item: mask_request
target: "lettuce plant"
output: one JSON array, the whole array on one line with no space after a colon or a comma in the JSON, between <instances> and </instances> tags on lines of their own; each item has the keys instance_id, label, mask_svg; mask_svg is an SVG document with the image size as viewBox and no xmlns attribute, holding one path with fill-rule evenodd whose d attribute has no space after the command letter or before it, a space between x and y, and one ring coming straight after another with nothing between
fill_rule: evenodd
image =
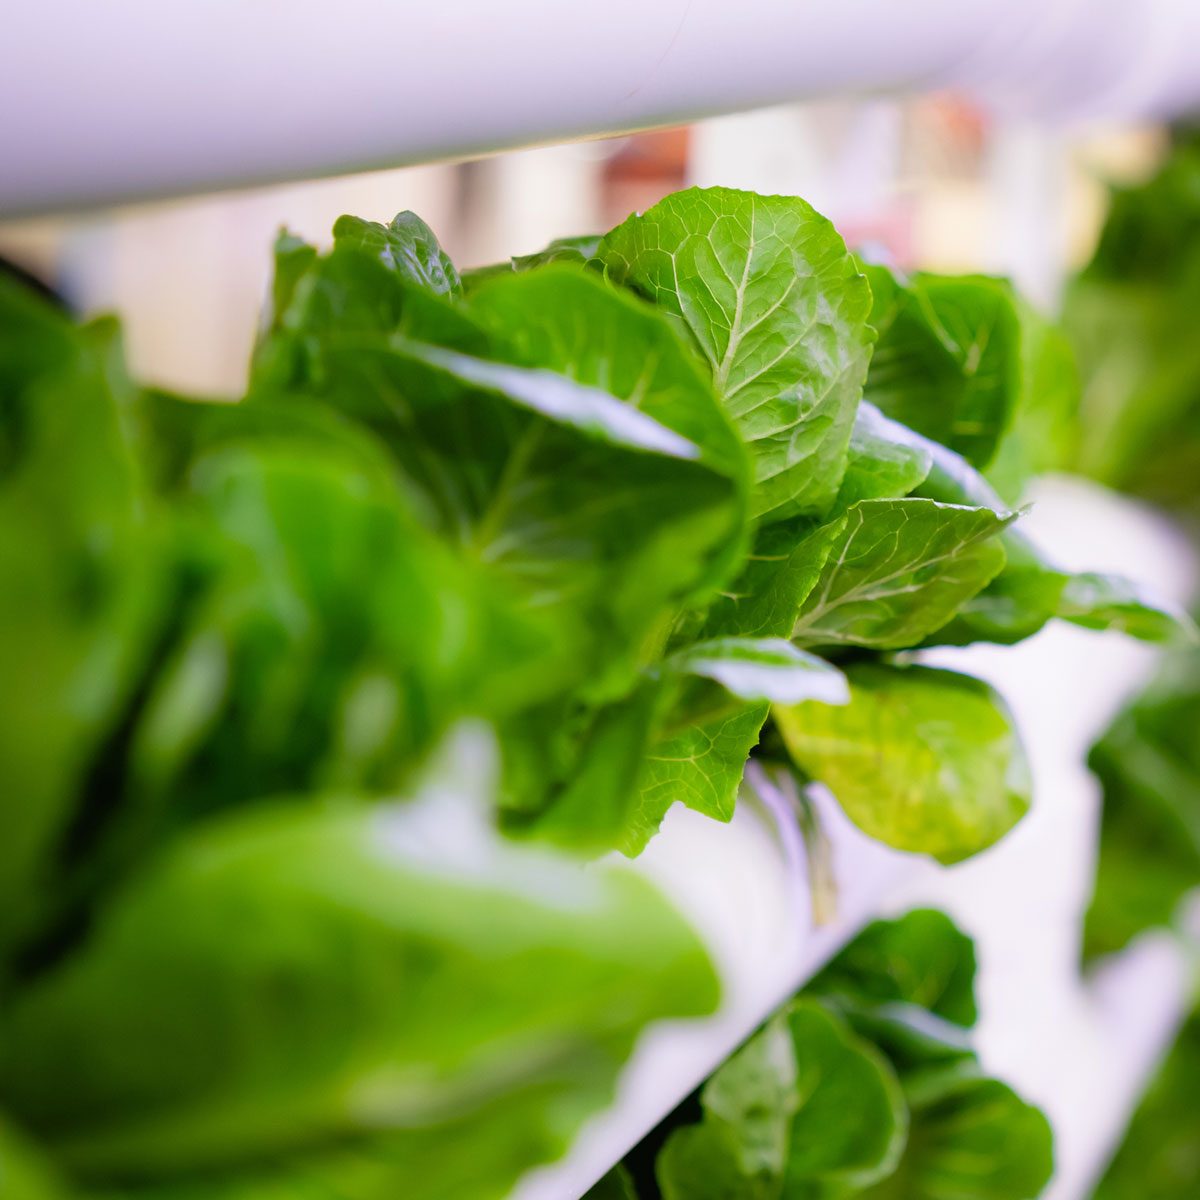
<instances>
[{"instance_id":1,"label":"lettuce plant","mask_svg":"<svg viewBox=\"0 0 1200 1200\"><path fill-rule=\"evenodd\" d=\"M899 920L875 922L711 1076L699 1091L699 1122L688 1120L695 1108L686 1104L592 1195L640 1195L643 1200L807 1200L832 1197L913 1200L952 1195L968 1200L1031 1200L1043 1190L1052 1171L1052 1138L1047 1119L1004 1084L984 1075L970 1046L968 1031L975 1021L973 944L941 913L920 909Z\"/></svg>"},{"instance_id":2,"label":"lettuce plant","mask_svg":"<svg viewBox=\"0 0 1200 1200\"><path fill-rule=\"evenodd\" d=\"M825 737L915 762L916 789L885 771L865 828L878 838L951 861L983 849L1009 829L1029 804L1019 750L1000 697L945 673L915 677L889 655L929 644L1021 640L1055 617L1167 639L1176 623L1121 580L1058 571L1013 527L1017 515L981 474L1002 452L1008 484L1022 475L1021 429L1050 391L1070 390L1060 343L1004 283L984 278L900 277L857 263L825 220L800 200L715 189L678 193L599 238L569 240L512 263L458 277L428 231L407 214L385 228L343 218L326 257L284 238L277 255L276 314L259 350L248 406L301 390L380 433L443 534L537 604L543 622L560 621L576 674L546 706L529 708L504 727L506 825L569 845L638 852L676 801L725 821L732 813L744 764L774 710L786 731L789 706L848 698L838 709L802 709L802 724L823 721ZM971 766L942 793L931 787L919 730L874 731L863 706L876 694L914 695L948 715ZM873 690L832 682L842 660L883 659ZM796 768L818 779L829 764L800 737L785 738ZM613 398L658 424L607 420ZM855 820L852 780L839 789Z\"/></svg>"},{"instance_id":3,"label":"lettuce plant","mask_svg":"<svg viewBox=\"0 0 1200 1200\"><path fill-rule=\"evenodd\" d=\"M954 861L987 847L1015 823L1030 802L1021 753L1002 702L981 684L945 673L914 676L889 655L931 644L1021 640L1055 617L1166 641L1179 624L1123 580L1097 575L1074 576L1055 567L1013 526L1017 516L982 472L994 464L1004 487L1020 489L1047 413L1063 409L1075 379L1062 340L1000 281L982 278L899 277L853 260L827 222L800 201L710 189L676 194L598 239L556 245L546 257L588 268L651 302L691 350L751 455L751 552L710 603L681 610L666 638L667 658L654 670L670 686L682 648L719 637L729 653L739 640L787 639L835 667L854 659L845 693L850 703L830 709L826 689L790 720L792 700L779 693L714 696L712 682L688 682L664 701L644 743L628 806L614 825L614 842L629 853L641 849L676 800L723 820L731 814L745 762L767 724L779 724L795 770L834 786L852 818L886 842ZM857 779L841 775L816 744L838 747L850 759L914 763L915 789L889 769L873 780L874 816L853 801ZM959 726L950 739L972 765L931 790L930 756L945 750L924 742L938 709ZM884 703L919 694L930 721L899 721L883 732L864 707L880 692ZM465 280L471 301L505 282L504 268L493 268ZM511 262L512 276L547 270L540 256ZM561 826L552 805L542 821ZM877 686L855 688L855 675ZM881 672L863 662L882 657Z\"/></svg>"}]
</instances>

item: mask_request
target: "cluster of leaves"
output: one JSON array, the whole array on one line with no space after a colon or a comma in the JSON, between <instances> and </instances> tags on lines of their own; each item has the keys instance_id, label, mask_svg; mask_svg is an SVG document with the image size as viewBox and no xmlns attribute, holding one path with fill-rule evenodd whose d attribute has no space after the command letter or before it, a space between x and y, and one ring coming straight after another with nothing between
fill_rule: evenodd
<instances>
[{"instance_id":1,"label":"cluster of leaves","mask_svg":"<svg viewBox=\"0 0 1200 1200\"><path fill-rule=\"evenodd\" d=\"M973 944L943 914L921 909L901 919L872 924L797 996L776 1014L703 1085L697 1101L684 1105L590 1195L656 1200L812 1200L856 1197L927 1200L950 1195L962 1200L1027 1200L1040 1194L1052 1172L1052 1136L1046 1118L1002 1083L984 1075L971 1048L968 1032L975 1020Z\"/></svg>"},{"instance_id":2,"label":"cluster of leaves","mask_svg":"<svg viewBox=\"0 0 1200 1200\"><path fill-rule=\"evenodd\" d=\"M594 381L594 360L578 355L579 327L535 336L528 331L536 296L556 296L555 312L582 306L567 286L600 296L600 277L651 302L667 322L749 453L747 556L730 551L717 598L683 606L669 621L635 692L588 718L602 732L608 761L630 762L606 832L627 853L640 850L675 801L728 820L748 754L772 723L795 771L829 784L853 820L875 838L952 863L990 845L1017 821L1030 802L1021 753L1002 702L977 679L899 664L894 653L931 644L1021 641L1055 617L1157 639L1173 636L1176 620L1142 599L1126 580L1058 571L1013 526L1015 515L983 472L1012 495L1049 454L1073 395L1074 374L1065 340L993 278L899 277L851 259L832 227L799 200L713 189L678 193L600 238L562 242L537 255L467 276L466 308L483 305L494 335L498 317L521 311L523 362ZM532 820L559 830L575 811L552 805ZM617 757L633 737L617 734L632 707L639 753ZM590 309L592 344L605 326L597 309ZM647 688L660 697L647 722ZM606 387L622 379L610 366Z\"/></svg>"},{"instance_id":3,"label":"cluster of leaves","mask_svg":"<svg viewBox=\"0 0 1200 1200\"><path fill-rule=\"evenodd\" d=\"M559 1156L586 1115L610 1102L617 1073L647 1022L712 1012L718 983L697 937L655 891L628 873L581 872L547 853L500 843L489 823L495 789L441 780L426 804L391 804L414 793L414 774L466 701L500 715L543 694L537 624L432 536L380 445L332 413L296 397L285 406L196 404L136 392L122 375L112 323L78 327L40 298L0 278L0 964L0 1191L7 1200L249 1198L334 1195L347 1199L502 1197L529 1166ZM461 768L486 758L487 734L448 751ZM473 825L454 816L475 791L488 807Z\"/></svg>"}]
</instances>

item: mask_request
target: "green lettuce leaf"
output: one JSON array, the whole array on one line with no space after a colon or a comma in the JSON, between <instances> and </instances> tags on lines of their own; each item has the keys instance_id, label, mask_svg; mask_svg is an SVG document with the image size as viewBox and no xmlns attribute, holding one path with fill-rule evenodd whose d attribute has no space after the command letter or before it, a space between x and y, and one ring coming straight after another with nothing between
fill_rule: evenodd
<instances>
[{"instance_id":1,"label":"green lettuce leaf","mask_svg":"<svg viewBox=\"0 0 1200 1200\"><path fill-rule=\"evenodd\" d=\"M347 215L340 217L335 223L333 231L335 245L352 246L377 256L383 264L403 278L439 294L461 294L462 287L457 270L425 222L410 210L399 214L387 225Z\"/></svg>"},{"instance_id":2,"label":"green lettuce leaf","mask_svg":"<svg viewBox=\"0 0 1200 1200\"><path fill-rule=\"evenodd\" d=\"M1052 1136L1046 1118L1004 1084L982 1076L965 1028L975 1023L977 1011L974 993L975 955L973 943L942 912L917 909L896 920L877 920L861 933L806 987L841 1014L859 1036L878 1047L892 1064L902 1083L910 1125L904 1151L894 1172L854 1195L932 1200L945 1195L1012 1200L1033 1200L1047 1184L1052 1168Z\"/></svg>"},{"instance_id":3,"label":"green lettuce leaf","mask_svg":"<svg viewBox=\"0 0 1200 1200\"><path fill-rule=\"evenodd\" d=\"M881 267L867 267L876 302L871 319L881 331L864 392L865 400L926 438L932 466L918 494L944 502L1004 510L1008 507L978 471L1002 455L993 474L1008 496L1018 497L1032 471L1058 465L1067 452L1078 385L1069 344L1043 318L1015 297L1001 280L920 275L904 283ZM938 634L937 642L962 643L978 640L1015 642L1033 634L1055 616L1094 628L1122 630L1156 641L1171 636L1172 623L1157 605L1135 598L1132 585L1123 580L1094 586L1052 566L1018 530L1008 530L1001 539L1009 564ZM895 444L897 454L913 440L893 429L878 436ZM1113 602L1114 593L1125 593L1124 602Z\"/></svg>"},{"instance_id":4,"label":"green lettuce leaf","mask_svg":"<svg viewBox=\"0 0 1200 1200\"><path fill-rule=\"evenodd\" d=\"M558 699L515 716L502 730L506 761L506 819L510 825L568 841L574 825L582 846L604 850L618 834L648 730L622 707L660 653L681 607L704 604L741 564L746 541L749 468L745 450L697 364L664 317L602 279L561 264L491 278L475 288L469 307L417 290L343 243L313 267L319 282L298 291L278 343L296 345L273 356L292 371L291 384L325 395L333 407L377 433L419 498L432 529L539 618L551 643L561 648ZM376 288L380 300L364 313L360 293ZM274 373L255 397L256 405L270 399ZM342 287L360 299L336 305Z\"/></svg>"},{"instance_id":5,"label":"green lettuce leaf","mask_svg":"<svg viewBox=\"0 0 1200 1200\"><path fill-rule=\"evenodd\" d=\"M768 1175L748 1176L739 1163L736 1134L727 1124L686 1125L673 1131L659 1155L656 1166L657 1183L663 1200L682 1200L687 1197L697 1200L776 1200L781 1194L781 1185L777 1177Z\"/></svg>"},{"instance_id":6,"label":"green lettuce leaf","mask_svg":"<svg viewBox=\"0 0 1200 1200\"><path fill-rule=\"evenodd\" d=\"M1073 574L1055 567L1018 527L1009 527L999 535L1006 555L1005 566L990 584L964 603L955 617L929 640L937 644L964 644L979 640L1010 644L1035 634L1051 619L1061 618L1094 630L1121 632L1150 641L1182 640L1195 632L1189 619L1120 575L1089 573ZM978 505L1004 514L1007 507L983 476L954 453L930 442L932 468L919 493L944 503Z\"/></svg>"},{"instance_id":7,"label":"green lettuce leaf","mask_svg":"<svg viewBox=\"0 0 1200 1200\"><path fill-rule=\"evenodd\" d=\"M521 619L503 604L503 592L482 592L479 577L429 537L391 478L338 449L250 442L223 446L195 463L187 490L210 561L210 576L151 690L130 751L135 782L160 793L176 814L209 811L218 796L228 805L259 794L331 786L385 790L395 785L462 710L462 698L473 692L472 709L491 717L545 694L552 664L540 653L544 630Z\"/></svg>"},{"instance_id":8,"label":"green lettuce leaf","mask_svg":"<svg viewBox=\"0 0 1200 1200\"><path fill-rule=\"evenodd\" d=\"M1013 644L1039 631L1059 611L1068 574L1053 567L1017 525L1008 525L999 537L1006 556L1003 570L987 586L963 604L953 619L939 630L931 640L939 644L965 644L976 641L991 641L1003 644ZM931 442L932 467L926 481L920 486L919 493L943 503L972 505L1004 512L1008 508L983 475L961 457Z\"/></svg>"},{"instance_id":9,"label":"green lettuce leaf","mask_svg":"<svg viewBox=\"0 0 1200 1200\"><path fill-rule=\"evenodd\" d=\"M754 513L771 522L799 514L824 514L834 502L846 465L848 443L872 341L866 322L870 304L869 288L832 225L801 200L713 188L678 192L622 224L602 238L596 257L609 277L634 289L676 319L710 368L716 391L752 452L755 465Z\"/></svg>"},{"instance_id":10,"label":"green lettuce leaf","mask_svg":"<svg viewBox=\"0 0 1200 1200\"><path fill-rule=\"evenodd\" d=\"M835 512L843 511L861 500L905 497L916 489L929 474L933 459L930 444L899 423L884 416L874 405L863 400L858 408L848 448L848 463L835 506Z\"/></svg>"},{"instance_id":11,"label":"green lettuce leaf","mask_svg":"<svg viewBox=\"0 0 1200 1200\"><path fill-rule=\"evenodd\" d=\"M627 855L637 855L658 830L671 805L677 803L724 823L732 819L745 765L758 740L769 711L768 703L746 702L731 704L724 689L715 684L689 691L668 714L656 738L647 745L620 848Z\"/></svg>"},{"instance_id":12,"label":"green lettuce leaf","mask_svg":"<svg viewBox=\"0 0 1200 1200\"><path fill-rule=\"evenodd\" d=\"M731 421L718 402L693 353L676 336L659 314L591 274L557 266L489 281L472 295L472 312L496 338L491 354L517 364L556 371L579 383L605 391L683 437L699 449L699 458L729 478L736 488L725 558L714 564L713 582L725 583L744 555L751 468L749 457Z\"/></svg>"},{"instance_id":13,"label":"green lettuce leaf","mask_svg":"<svg viewBox=\"0 0 1200 1200\"><path fill-rule=\"evenodd\" d=\"M1197 202L1200 154L1194 136L1178 139L1158 172L1142 184L1113 189L1110 210L1093 260L1066 291L1063 319L1077 350L1084 381L1076 467L1109 485L1140 495L1192 517L1198 512L1196 480L1200 471L1200 346L1194 337L1194 312L1200 292L1200 209Z\"/></svg>"},{"instance_id":14,"label":"green lettuce leaf","mask_svg":"<svg viewBox=\"0 0 1200 1200\"><path fill-rule=\"evenodd\" d=\"M701 1093L704 1123L675 1130L658 1158L657 1173L664 1200L732 1200L736 1197L833 1197L854 1195L894 1169L904 1143L906 1120L899 1084L884 1059L818 1002L800 998L775 1017L711 1077Z\"/></svg>"},{"instance_id":15,"label":"green lettuce leaf","mask_svg":"<svg viewBox=\"0 0 1200 1200\"><path fill-rule=\"evenodd\" d=\"M839 707L810 703L772 708L774 721L797 768L828 786L852 821L871 836L901 850L929 854L946 864L959 861L992 846L1020 820L1030 805L1030 782L1025 758L1008 712L995 692L980 680L943 670L856 662L845 668L851 691L850 705Z\"/></svg>"},{"instance_id":16,"label":"green lettuce leaf","mask_svg":"<svg viewBox=\"0 0 1200 1200\"><path fill-rule=\"evenodd\" d=\"M399 487L403 493L396 502L414 511L419 495L404 488L384 444L369 430L320 403L294 395L280 401L232 402L201 399L155 389L144 389L135 397L131 412L132 438L148 483L169 503L180 502L192 487L195 468L201 460L224 449L249 446L275 453L294 450L310 457L317 451L326 450L340 461L353 462L373 491Z\"/></svg>"},{"instance_id":17,"label":"green lettuce leaf","mask_svg":"<svg viewBox=\"0 0 1200 1200\"><path fill-rule=\"evenodd\" d=\"M903 282L882 267L866 267L874 298L871 320L879 335L866 381L864 398L894 419L953 450L981 469L990 463L1017 407L1021 384L1021 326L1012 290L1005 281L978 276L945 277L920 273Z\"/></svg>"},{"instance_id":18,"label":"green lettuce leaf","mask_svg":"<svg viewBox=\"0 0 1200 1200\"><path fill-rule=\"evenodd\" d=\"M285 228L278 233L273 249L273 272L269 306L264 316L264 329L277 331L283 315L292 303L298 287L303 279L308 276L319 258L317 248Z\"/></svg>"},{"instance_id":19,"label":"green lettuce leaf","mask_svg":"<svg viewBox=\"0 0 1200 1200\"><path fill-rule=\"evenodd\" d=\"M427 243L419 256L414 247L389 246L387 227L353 218L342 218L343 236L336 238L332 249L324 255L286 232L276 242L271 312L254 354L251 395L275 388L302 387L309 377L321 374L321 340L335 333L411 331L416 327L426 336L435 327L447 341L464 349L476 348L483 343L456 299L458 290L446 274L436 242ZM426 257L428 270L421 270L417 259Z\"/></svg>"},{"instance_id":20,"label":"green lettuce leaf","mask_svg":"<svg viewBox=\"0 0 1200 1200\"><path fill-rule=\"evenodd\" d=\"M86 947L24 991L7 1015L0 1098L81 1181L162 1183L162 1195L184 1194L209 1180L212 1195L262 1195L276 1174L349 1195L502 1196L522 1169L559 1154L583 1117L609 1100L616 1072L647 1021L708 1013L716 1002L716 979L693 934L644 882L624 872L600 872L492 843L465 826L444 786L431 805L401 812L265 807L212 823L178 841L104 910ZM471 1144L472 1155L446 1153L454 1145Z\"/></svg>"},{"instance_id":21,"label":"green lettuce leaf","mask_svg":"<svg viewBox=\"0 0 1200 1200\"><path fill-rule=\"evenodd\" d=\"M701 363L658 312L626 293L604 283L597 275L558 265L490 281L473 293L470 312L494 337L491 356L525 366L548 369L614 396L692 442L705 460L736 478L748 492L750 467L746 449L703 373Z\"/></svg>"},{"instance_id":22,"label":"green lettuce leaf","mask_svg":"<svg viewBox=\"0 0 1200 1200\"><path fill-rule=\"evenodd\" d=\"M640 823L640 783L653 747L668 695L655 679L647 679L627 697L586 713L583 730L576 739L568 734L562 761L547 768L544 742L537 736L541 729L555 729L554 713L538 712L531 720L521 720L501 726L510 739L507 746L506 829L538 833L541 838L586 851L601 852L617 847L629 849L630 828ZM514 744L520 756L517 774L511 769ZM559 730L563 714L557 713Z\"/></svg>"},{"instance_id":23,"label":"green lettuce leaf","mask_svg":"<svg viewBox=\"0 0 1200 1200\"><path fill-rule=\"evenodd\" d=\"M656 736L648 745L620 848L630 855L641 851L675 801L722 822L732 818L746 760L757 743L771 701L794 702L804 699L833 704L847 703L849 696L844 677L837 668L781 639L718 638L693 643L667 657L662 668L666 678L680 686L666 707Z\"/></svg>"},{"instance_id":24,"label":"green lettuce leaf","mask_svg":"<svg viewBox=\"0 0 1200 1200\"><path fill-rule=\"evenodd\" d=\"M1065 583L1057 616L1084 627L1097 630L1122 632L1147 642L1170 642L1185 638L1197 641L1196 627L1184 611L1167 602L1156 599L1136 583L1123 576L1099 573L1079 573L1069 577Z\"/></svg>"},{"instance_id":25,"label":"green lettuce leaf","mask_svg":"<svg viewBox=\"0 0 1200 1200\"><path fill-rule=\"evenodd\" d=\"M1013 516L989 509L954 506L918 498L859 501L837 520L837 529L817 583L802 604L791 635L804 645L848 644L878 649L911 647L946 623L964 602L983 588L1003 568L1005 556L997 537Z\"/></svg>"},{"instance_id":26,"label":"green lettuce leaf","mask_svg":"<svg viewBox=\"0 0 1200 1200\"><path fill-rule=\"evenodd\" d=\"M74 923L165 837L221 809L251 803L265 795L351 789L368 796L389 795L408 778L450 722L466 712L498 720L562 683L553 672L562 652L547 653L545 629L431 538L376 455L359 456L352 441L325 443L280 421L274 437L214 438L211 451L199 453L175 488L168 565L177 576L170 622L156 641L154 667L123 711L118 731L90 766L100 795L75 822L57 857L61 878L52 892L56 926L44 940L59 953Z\"/></svg>"},{"instance_id":27,"label":"green lettuce leaf","mask_svg":"<svg viewBox=\"0 0 1200 1200\"><path fill-rule=\"evenodd\" d=\"M877 920L866 928L805 986L807 993L819 996L841 1014L857 1033L881 1049L901 1075L976 1061L968 1031L978 1016L974 997L975 955L973 942L940 911L917 909L895 920Z\"/></svg>"},{"instance_id":28,"label":"green lettuce leaf","mask_svg":"<svg viewBox=\"0 0 1200 1200\"><path fill-rule=\"evenodd\" d=\"M136 694L163 623L170 590L163 565L169 555L131 448L127 414L131 390L123 374L116 327L108 322L77 329L47 303L0 276L0 374L5 388L0 406L0 526L5 538L0 560L0 988L9 952L32 936L56 904L61 869L84 828L107 804L106 782L94 769Z\"/></svg>"},{"instance_id":29,"label":"green lettuce leaf","mask_svg":"<svg viewBox=\"0 0 1200 1200\"><path fill-rule=\"evenodd\" d=\"M947 1196L969 1200L1035 1200L1045 1188L1053 1172L1053 1137L1047 1118L1002 1082L953 1066L905 1083L905 1094L911 1114L911 1128L897 1171L883 1181L857 1194L865 1200L935 1200Z\"/></svg>"},{"instance_id":30,"label":"green lettuce leaf","mask_svg":"<svg viewBox=\"0 0 1200 1200\"><path fill-rule=\"evenodd\" d=\"M972 1200L1032 1200L1046 1187L1052 1168L1052 1137L1046 1118L1004 1084L982 1076L965 1027L975 1020L973 944L941 913L920 909L900 919L873 923L767 1023L625 1159L637 1184L666 1200L830 1200L853 1197L937 1200L951 1196ZM653 1190L645 1168L654 1159L658 1190Z\"/></svg>"},{"instance_id":31,"label":"green lettuce leaf","mask_svg":"<svg viewBox=\"0 0 1200 1200\"><path fill-rule=\"evenodd\" d=\"M839 519L814 527L812 522L801 519L768 526L759 530L744 570L707 612L702 631L704 637L738 636L759 638L791 637L802 605L816 586L846 523Z\"/></svg>"},{"instance_id":32,"label":"green lettuce leaf","mask_svg":"<svg viewBox=\"0 0 1200 1200\"><path fill-rule=\"evenodd\" d=\"M978 1015L973 992L976 968L974 944L942 911L920 908L893 920L874 921L809 982L808 991L819 994L832 993L851 995L876 1004L899 1002L914 1005L965 1028L974 1025Z\"/></svg>"},{"instance_id":33,"label":"green lettuce leaf","mask_svg":"<svg viewBox=\"0 0 1200 1200\"><path fill-rule=\"evenodd\" d=\"M1194 517L1196 510L1196 479L1200 464L1200 347L1192 336L1191 313L1200 292L1200 253L1181 242L1177 258L1188 267L1184 276L1174 281L1081 277L1069 288L1064 313L1084 373L1079 445L1075 463L1078 470L1109 485Z\"/></svg>"},{"instance_id":34,"label":"green lettuce leaf","mask_svg":"<svg viewBox=\"0 0 1200 1200\"><path fill-rule=\"evenodd\" d=\"M1066 469L1072 461L1078 439L1080 376L1072 344L1064 331L1019 297L1015 298L1021 326L1021 382L1016 410L987 470L988 480L1007 501L1014 504L1020 501L1031 478L1042 473Z\"/></svg>"},{"instance_id":35,"label":"green lettuce leaf","mask_svg":"<svg viewBox=\"0 0 1200 1200\"><path fill-rule=\"evenodd\" d=\"M903 1080L916 1073L956 1066L962 1070L974 1070L976 1058L969 1031L961 1025L933 1013L917 1004L900 1001L879 1002L838 991L825 996L826 1003L844 1019L856 1033L882 1051Z\"/></svg>"}]
</instances>

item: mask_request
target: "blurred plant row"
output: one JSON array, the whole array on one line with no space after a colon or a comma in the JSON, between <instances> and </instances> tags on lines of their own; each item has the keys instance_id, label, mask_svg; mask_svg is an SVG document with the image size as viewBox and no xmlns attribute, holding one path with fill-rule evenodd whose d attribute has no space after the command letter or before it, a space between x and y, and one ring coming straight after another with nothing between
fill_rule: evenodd
<instances>
[{"instance_id":1,"label":"blurred plant row","mask_svg":"<svg viewBox=\"0 0 1200 1200\"><path fill-rule=\"evenodd\" d=\"M1065 338L992 278L901 277L854 259L831 226L802 201L714 189L679 193L611 231L463 277L412 213L385 225L342 217L328 253L283 234L248 393L238 404L164 394L126 378L113 321L79 325L19 283L0 281L0 1099L7 1124L0 1170L13 1197L503 1197L524 1169L560 1154L584 1117L605 1104L638 1032L652 1020L712 1012L718 983L696 936L650 887L620 869L583 869L580 858L645 847L674 802L728 821L750 756L796 794L821 781L865 832L893 846L954 863L1001 839L1031 803L1022 752L1002 700L978 679L910 664L902 653L929 645L1020 641L1054 618L1166 642L1187 625L1120 577L1062 572L1020 534L1014 503L1070 432L1075 379ZM918 1081L855 1041L885 1019L824 998L792 1009L765 1037L803 1055L842 1051L871 1064L886 1152L854 1185L882 1178L909 1117L995 1091L965 1052ZM724 1155L719 1105L685 1145ZM994 1196L1033 1196L1040 1167ZM786 1169L775 1129L770 1172Z\"/></svg>"},{"instance_id":2,"label":"blurred plant row","mask_svg":"<svg viewBox=\"0 0 1200 1200\"><path fill-rule=\"evenodd\" d=\"M1200 549L1200 344L1195 335L1195 316L1200 306L1200 138L1181 133L1159 172L1144 184L1116 190L1097 252L1068 293L1065 314L1084 371L1078 449L1080 468L1116 488L1133 493L1169 511ZM1196 907L1200 878L1200 651L1193 649L1168 655L1156 680L1119 717L1092 753L1091 764L1103 787L1103 813L1096 887L1085 930L1085 957L1091 962L1118 951L1148 929L1173 928L1193 955L1199 953ZM1183 1200L1200 1192L1200 1017L1194 1012L1151 1087L1110 1170L1096 1192L1097 1200Z\"/></svg>"}]
</instances>

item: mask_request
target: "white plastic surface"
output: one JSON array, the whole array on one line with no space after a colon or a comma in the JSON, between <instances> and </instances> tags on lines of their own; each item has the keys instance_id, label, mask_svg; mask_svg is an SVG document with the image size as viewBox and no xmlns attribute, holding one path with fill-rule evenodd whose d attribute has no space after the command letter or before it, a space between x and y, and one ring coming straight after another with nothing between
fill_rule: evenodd
<instances>
[{"instance_id":1,"label":"white plastic surface","mask_svg":"<svg viewBox=\"0 0 1200 1200\"><path fill-rule=\"evenodd\" d=\"M1029 751L1036 795L1033 812L995 849L954 869L888 850L861 835L834 805L821 803L822 822L833 844L841 908L836 921L822 929L811 928L804 865L795 832L753 804L741 803L731 826L723 826L676 806L659 836L632 866L658 882L703 933L712 948L727 990L725 1008L711 1021L649 1031L627 1069L614 1107L588 1125L566 1159L529 1175L511 1200L575 1200L683 1099L770 1013L871 917L927 904L946 909L976 940L980 966L978 1047L985 1066L1046 1110L1056 1129L1057 1172L1045 1200L1086 1200L1155 1065L1182 1019L1187 975L1183 956L1170 940L1151 935L1088 988L1079 973L1080 930L1093 873L1098 794L1083 757L1121 705L1147 682L1157 651L1131 640L1056 623L1023 645L938 651L929 659L986 677L1006 694ZM1122 570L1180 602L1192 587L1194 563L1186 542L1156 514L1080 481L1054 479L1041 488L1025 527L1063 567Z\"/></svg>"},{"instance_id":2,"label":"white plastic surface","mask_svg":"<svg viewBox=\"0 0 1200 1200\"><path fill-rule=\"evenodd\" d=\"M421 4L389 0L38 0L6 11L0 66L0 216L480 154L514 146L619 132L820 95L957 87L991 98L1000 108L1040 115L1133 116L1146 111L1177 112L1200 100L1200 7L1191 0L744 0L449 0Z\"/></svg>"}]
</instances>

